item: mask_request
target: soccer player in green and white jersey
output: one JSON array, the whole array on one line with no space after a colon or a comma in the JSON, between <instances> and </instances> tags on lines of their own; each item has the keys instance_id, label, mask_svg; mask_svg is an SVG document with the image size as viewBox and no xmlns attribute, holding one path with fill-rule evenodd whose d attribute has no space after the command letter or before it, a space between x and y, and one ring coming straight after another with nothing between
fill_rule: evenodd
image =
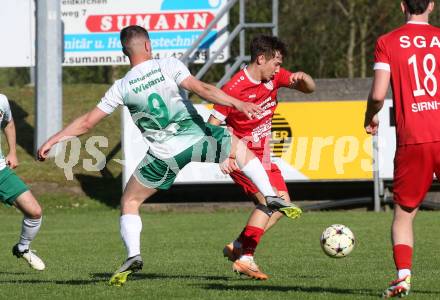
<instances>
[{"instance_id":1,"label":"soccer player in green and white jersey","mask_svg":"<svg viewBox=\"0 0 440 300\"><path fill-rule=\"evenodd\" d=\"M290 206L282 199L276 196L261 162L247 149L246 144L240 141L225 129L205 123L197 113L189 100L184 97L183 89L193 92L210 102L232 107L251 117L261 111L255 104L242 102L230 96L213 86L202 82L192 76L186 66L176 58L167 58L158 60L152 59L152 50L148 32L140 26L128 26L121 31L121 42L124 54L130 58L131 70L121 79L116 81L95 108L75 120L64 129L54 135L39 149L38 154L40 160L46 159L52 146L65 138L82 135L121 105L126 105L134 121L150 148L129 180L122 196L120 221L121 235L127 250L127 259L109 280L111 285L122 285L126 280L128 275L141 269L144 264L140 255L140 236L142 225L138 207L147 199L159 190L169 189L181 169L191 161L227 163L230 157L234 158L243 172L252 180L266 198L267 205L270 209L283 211L288 216Z\"/></svg>"},{"instance_id":2,"label":"soccer player in green and white jersey","mask_svg":"<svg viewBox=\"0 0 440 300\"><path fill-rule=\"evenodd\" d=\"M12 170L18 166L18 161L16 153L16 134L14 122L7 97L4 95L0 94L0 125L3 130L9 147L9 154L4 158L0 146L0 201L8 206L14 206L20 210L24 216L22 223L22 229L19 241L12 249L12 254L19 258L23 258L33 269L41 271L45 269L45 264L33 251L29 249L30 244L37 234L40 228L42 219L42 210L39 204L26 185Z\"/></svg>"}]
</instances>

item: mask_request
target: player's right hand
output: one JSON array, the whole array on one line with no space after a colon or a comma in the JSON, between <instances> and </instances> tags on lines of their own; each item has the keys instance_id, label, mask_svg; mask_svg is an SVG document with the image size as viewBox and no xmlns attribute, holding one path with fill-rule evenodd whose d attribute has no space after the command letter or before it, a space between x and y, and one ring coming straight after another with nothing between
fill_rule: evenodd
<instances>
[{"instance_id":1,"label":"player's right hand","mask_svg":"<svg viewBox=\"0 0 440 300\"><path fill-rule=\"evenodd\" d=\"M15 169L18 165L18 161L17 157L15 153L9 153L5 158L5 159L7 166L9 166L10 169Z\"/></svg>"},{"instance_id":2,"label":"player's right hand","mask_svg":"<svg viewBox=\"0 0 440 300\"><path fill-rule=\"evenodd\" d=\"M237 101L235 104L235 108L239 111L243 113L250 119L254 119L257 115L262 113L263 112L261 108L257 105L253 103L249 102Z\"/></svg>"},{"instance_id":3,"label":"player's right hand","mask_svg":"<svg viewBox=\"0 0 440 300\"><path fill-rule=\"evenodd\" d=\"M219 167L223 174L229 174L237 170L239 170L239 168L236 162L235 158L230 157L221 163L220 163Z\"/></svg>"},{"instance_id":4,"label":"player's right hand","mask_svg":"<svg viewBox=\"0 0 440 300\"><path fill-rule=\"evenodd\" d=\"M47 158L52 147L51 145L46 142L46 143L41 146L38 150L37 154L37 158L39 161L43 161Z\"/></svg>"},{"instance_id":5,"label":"player's right hand","mask_svg":"<svg viewBox=\"0 0 440 300\"><path fill-rule=\"evenodd\" d=\"M370 121L366 120L365 121L364 125L365 129L368 134L376 135L378 131L379 123L379 119L377 114L373 116L373 117Z\"/></svg>"}]
</instances>

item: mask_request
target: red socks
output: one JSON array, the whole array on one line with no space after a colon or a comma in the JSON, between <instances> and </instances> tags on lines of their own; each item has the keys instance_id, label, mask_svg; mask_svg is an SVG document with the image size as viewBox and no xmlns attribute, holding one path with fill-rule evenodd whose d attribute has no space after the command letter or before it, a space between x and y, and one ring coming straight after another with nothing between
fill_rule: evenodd
<instances>
[{"instance_id":1,"label":"red socks","mask_svg":"<svg viewBox=\"0 0 440 300\"><path fill-rule=\"evenodd\" d=\"M253 256L254 253L257 246L260 241L261 238L264 233L264 229L258 227L250 226L246 226L245 228L240 235L239 239L238 239L242 244L242 255L246 255Z\"/></svg>"},{"instance_id":2,"label":"red socks","mask_svg":"<svg viewBox=\"0 0 440 300\"><path fill-rule=\"evenodd\" d=\"M413 248L407 245L403 244L398 244L393 247L393 254L396 267L397 270L406 269L411 269L412 265L412 260Z\"/></svg>"}]
</instances>

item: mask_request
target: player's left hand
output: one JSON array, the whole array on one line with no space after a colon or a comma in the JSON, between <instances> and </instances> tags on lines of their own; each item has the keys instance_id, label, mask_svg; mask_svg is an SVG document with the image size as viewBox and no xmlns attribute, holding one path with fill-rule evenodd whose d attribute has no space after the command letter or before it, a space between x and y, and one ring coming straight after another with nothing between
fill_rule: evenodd
<instances>
[{"instance_id":1,"label":"player's left hand","mask_svg":"<svg viewBox=\"0 0 440 300\"><path fill-rule=\"evenodd\" d=\"M239 111L243 113L250 119L252 119L256 117L257 115L262 113L262 112L261 108L257 105L253 103L249 102L237 101L235 104L235 108Z\"/></svg>"},{"instance_id":2,"label":"player's left hand","mask_svg":"<svg viewBox=\"0 0 440 300\"><path fill-rule=\"evenodd\" d=\"M379 119L377 113L376 116L375 114L371 120L369 120L365 119L364 125L365 129L368 134L376 135L378 131L379 123Z\"/></svg>"},{"instance_id":3,"label":"player's left hand","mask_svg":"<svg viewBox=\"0 0 440 300\"><path fill-rule=\"evenodd\" d=\"M38 150L37 154L37 158L39 161L43 161L47 158L52 147L52 145L47 142L41 146Z\"/></svg>"},{"instance_id":4,"label":"player's left hand","mask_svg":"<svg viewBox=\"0 0 440 300\"><path fill-rule=\"evenodd\" d=\"M306 73L299 71L301 72L296 72L291 74L290 79L291 86L294 87L301 81L305 81L307 79L308 75Z\"/></svg>"},{"instance_id":5,"label":"player's left hand","mask_svg":"<svg viewBox=\"0 0 440 300\"><path fill-rule=\"evenodd\" d=\"M234 171L239 170L239 168L236 162L235 158L230 157L221 163L220 163L219 167L223 174L229 174L233 172Z\"/></svg>"},{"instance_id":6,"label":"player's left hand","mask_svg":"<svg viewBox=\"0 0 440 300\"><path fill-rule=\"evenodd\" d=\"M15 169L18 165L18 159L16 155L17 154L11 154L11 153L7 155L5 159L7 166L11 169Z\"/></svg>"}]
</instances>

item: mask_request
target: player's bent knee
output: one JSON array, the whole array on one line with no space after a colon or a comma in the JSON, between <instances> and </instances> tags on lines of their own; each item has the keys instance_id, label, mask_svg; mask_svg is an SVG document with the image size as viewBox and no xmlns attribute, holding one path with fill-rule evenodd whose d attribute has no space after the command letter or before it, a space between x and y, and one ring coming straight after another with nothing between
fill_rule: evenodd
<instances>
[{"instance_id":1,"label":"player's bent knee","mask_svg":"<svg viewBox=\"0 0 440 300\"><path fill-rule=\"evenodd\" d=\"M128 197L123 197L121 200L121 207L122 211L134 209L140 208L138 207L146 200L139 197L134 196L130 196Z\"/></svg>"},{"instance_id":2,"label":"player's bent knee","mask_svg":"<svg viewBox=\"0 0 440 300\"><path fill-rule=\"evenodd\" d=\"M273 210L272 210L265 205L261 204L257 204L256 206L256 210L257 209L261 211L267 215L267 216L271 217L273 213Z\"/></svg>"},{"instance_id":3,"label":"player's bent knee","mask_svg":"<svg viewBox=\"0 0 440 300\"><path fill-rule=\"evenodd\" d=\"M18 196L15 202L15 206L27 217L33 219L38 219L42 217L42 209L38 202L35 198L30 191L27 191Z\"/></svg>"},{"instance_id":4,"label":"player's bent knee","mask_svg":"<svg viewBox=\"0 0 440 300\"><path fill-rule=\"evenodd\" d=\"M34 219L40 219L43 215L43 211L40 206L41 205L37 205L32 211L32 213L30 215L31 218Z\"/></svg>"},{"instance_id":5,"label":"player's bent knee","mask_svg":"<svg viewBox=\"0 0 440 300\"><path fill-rule=\"evenodd\" d=\"M34 219L40 219L42 216L42 209L40 205L35 201L34 205L33 205L28 209L25 211L23 211L24 215L29 218Z\"/></svg>"}]
</instances>

